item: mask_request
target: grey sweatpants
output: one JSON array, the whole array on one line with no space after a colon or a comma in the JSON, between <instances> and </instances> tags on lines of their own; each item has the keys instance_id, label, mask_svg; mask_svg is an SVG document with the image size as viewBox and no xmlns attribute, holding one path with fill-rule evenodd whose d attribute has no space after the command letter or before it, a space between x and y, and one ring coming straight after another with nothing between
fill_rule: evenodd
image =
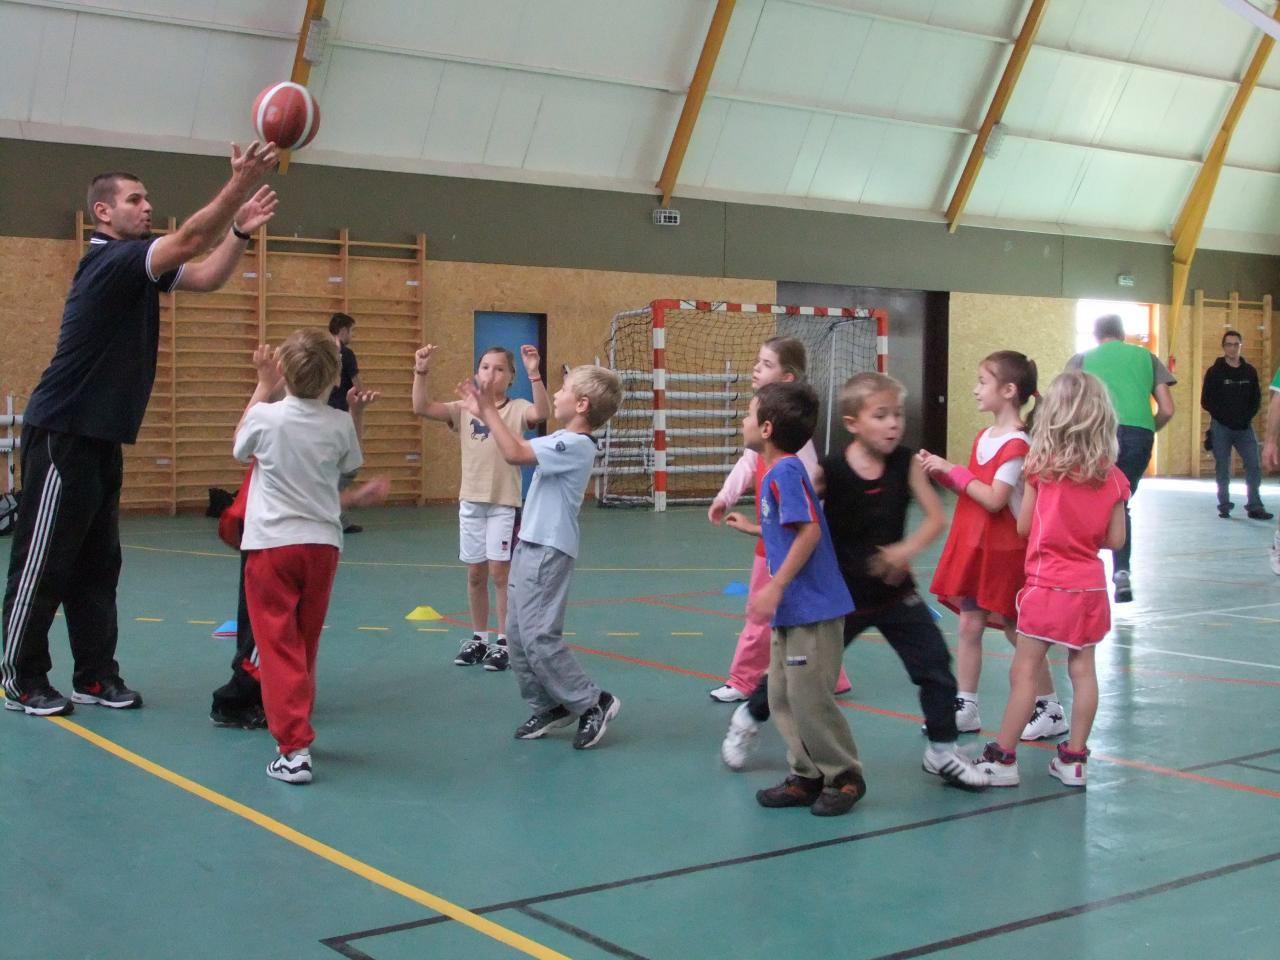
<instances>
[{"instance_id":1,"label":"grey sweatpants","mask_svg":"<svg viewBox=\"0 0 1280 960\"><path fill-rule=\"evenodd\" d=\"M843 617L815 623L773 628L768 675L768 696L770 711L787 748L789 765L793 773L810 779L821 777L828 786L839 775L849 771L862 772L857 749L846 717L836 703L834 692L843 656Z\"/></svg>"},{"instance_id":2,"label":"grey sweatpants","mask_svg":"<svg viewBox=\"0 0 1280 960\"><path fill-rule=\"evenodd\" d=\"M562 705L575 715L581 715L598 703L601 690L587 675L563 639L564 618L575 559L552 547L519 541L514 551L509 575L507 629L510 665L516 676L521 695L536 715Z\"/></svg>"}]
</instances>

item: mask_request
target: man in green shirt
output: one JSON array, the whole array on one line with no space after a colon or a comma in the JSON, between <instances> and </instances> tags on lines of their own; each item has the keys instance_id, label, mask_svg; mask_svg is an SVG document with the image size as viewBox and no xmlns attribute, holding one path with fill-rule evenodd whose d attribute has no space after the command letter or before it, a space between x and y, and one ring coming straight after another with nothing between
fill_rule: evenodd
<instances>
[{"instance_id":1,"label":"man in green shirt","mask_svg":"<svg viewBox=\"0 0 1280 960\"><path fill-rule=\"evenodd\" d=\"M1067 369L1081 369L1098 377L1106 386L1117 412L1119 452L1116 465L1126 477L1134 494L1150 461L1155 435L1174 415L1174 405L1170 387L1177 382L1168 369L1154 354L1142 347L1125 342L1123 318L1113 314L1099 317L1093 326L1098 346L1068 361ZM1133 601L1130 571L1132 528L1129 512L1131 499L1125 503L1126 540L1123 547L1113 552L1113 578L1115 602L1120 603ZM1156 409L1152 410L1153 397Z\"/></svg>"}]
</instances>

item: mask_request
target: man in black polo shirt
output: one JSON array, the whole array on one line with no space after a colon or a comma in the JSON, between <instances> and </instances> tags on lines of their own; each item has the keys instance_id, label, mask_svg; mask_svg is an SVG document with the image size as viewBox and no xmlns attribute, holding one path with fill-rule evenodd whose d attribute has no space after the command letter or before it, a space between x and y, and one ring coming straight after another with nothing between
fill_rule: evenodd
<instances>
[{"instance_id":1,"label":"man in black polo shirt","mask_svg":"<svg viewBox=\"0 0 1280 960\"><path fill-rule=\"evenodd\" d=\"M7 709L42 716L72 713L72 701L121 708L141 707L142 697L123 683L115 657L117 638L116 590L120 573L119 504L123 468L121 444L135 442L155 380L159 338L159 291L218 289L231 275L253 231L272 218L278 201L273 190L260 184L276 162L275 147L254 142L243 153L232 144L230 178L217 195L171 235L151 237L151 204L140 178L124 172L101 173L89 186L88 207L96 226L68 293L56 351L27 405L21 442L24 493L15 530L3 607L3 653L0 674ZM74 662L73 691L70 701L50 685L48 631L59 604L64 610ZM208 250L210 254L198 264L188 262Z\"/></svg>"}]
</instances>

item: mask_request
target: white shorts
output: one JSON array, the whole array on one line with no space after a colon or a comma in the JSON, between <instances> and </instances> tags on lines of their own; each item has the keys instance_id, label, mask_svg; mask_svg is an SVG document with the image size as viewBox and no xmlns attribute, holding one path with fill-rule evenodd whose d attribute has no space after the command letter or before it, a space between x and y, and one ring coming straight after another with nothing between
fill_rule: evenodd
<instances>
[{"instance_id":1,"label":"white shorts","mask_svg":"<svg viewBox=\"0 0 1280 960\"><path fill-rule=\"evenodd\" d=\"M516 508L512 506L464 501L459 502L460 559L462 563L473 564L489 561L511 561Z\"/></svg>"}]
</instances>

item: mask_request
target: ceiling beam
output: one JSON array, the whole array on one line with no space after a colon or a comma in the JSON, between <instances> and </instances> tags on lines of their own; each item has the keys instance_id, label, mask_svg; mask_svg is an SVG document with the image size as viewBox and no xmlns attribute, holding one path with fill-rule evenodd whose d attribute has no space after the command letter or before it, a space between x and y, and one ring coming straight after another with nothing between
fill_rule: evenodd
<instances>
[{"instance_id":1,"label":"ceiling beam","mask_svg":"<svg viewBox=\"0 0 1280 960\"><path fill-rule=\"evenodd\" d=\"M312 21L323 17L326 0L308 0L298 36L290 79L294 83L306 86L311 72L311 64L304 57L307 38ZM278 172L283 175L287 173L290 160L290 151L282 149L279 153Z\"/></svg>"},{"instance_id":2,"label":"ceiling beam","mask_svg":"<svg viewBox=\"0 0 1280 960\"><path fill-rule=\"evenodd\" d=\"M661 207L668 206L717 60L736 0L718 0L704 43L660 177L656 185L661 192Z\"/></svg>"},{"instance_id":3,"label":"ceiling beam","mask_svg":"<svg viewBox=\"0 0 1280 960\"><path fill-rule=\"evenodd\" d=\"M955 231L983 163L985 149L993 127L1000 121L1011 98L1044 15L1048 0L1033 0L1014 44L1004 71L971 150L954 193L946 211L949 233Z\"/></svg>"},{"instance_id":4,"label":"ceiling beam","mask_svg":"<svg viewBox=\"0 0 1280 960\"><path fill-rule=\"evenodd\" d=\"M1276 40L1268 30L1261 38L1185 201L1170 233L1174 243L1172 262L1172 285L1169 326L1169 342L1171 350L1175 345L1181 308L1186 295L1189 273L1206 217L1233 134ZM1271 20L1280 22L1280 7L1276 8Z\"/></svg>"}]
</instances>

